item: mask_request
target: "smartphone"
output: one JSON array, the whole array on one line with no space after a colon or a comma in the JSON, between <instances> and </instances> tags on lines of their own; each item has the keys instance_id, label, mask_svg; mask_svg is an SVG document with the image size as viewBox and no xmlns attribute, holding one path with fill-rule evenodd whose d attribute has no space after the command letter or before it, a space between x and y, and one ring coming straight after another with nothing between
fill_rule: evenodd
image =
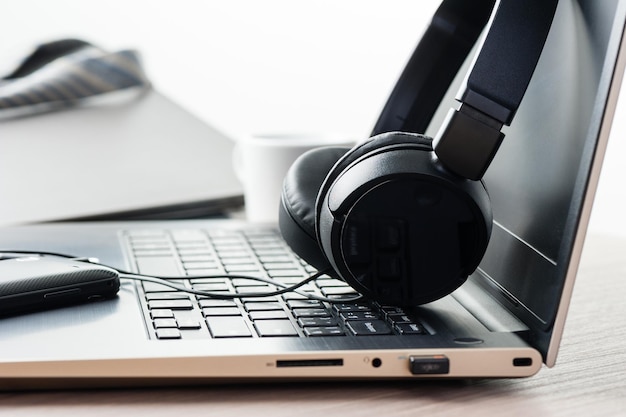
<instances>
[{"instance_id":1,"label":"smartphone","mask_svg":"<svg viewBox=\"0 0 626 417\"><path fill-rule=\"evenodd\" d=\"M114 269L103 266L82 262L60 257L47 256L18 256L0 260L0 316L5 316L72 305L95 300L111 298L117 294L120 285L119 274Z\"/></svg>"}]
</instances>

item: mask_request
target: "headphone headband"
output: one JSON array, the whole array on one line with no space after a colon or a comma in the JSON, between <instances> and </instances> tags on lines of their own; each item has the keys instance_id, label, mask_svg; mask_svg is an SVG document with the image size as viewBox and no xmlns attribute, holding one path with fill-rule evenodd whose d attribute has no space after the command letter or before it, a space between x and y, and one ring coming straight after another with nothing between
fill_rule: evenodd
<instances>
[{"instance_id":1,"label":"headphone headband","mask_svg":"<svg viewBox=\"0 0 626 417\"><path fill-rule=\"evenodd\" d=\"M460 101L467 104L506 125L510 124L523 98L539 59L552 24L558 0L501 0L487 35L468 78L465 90L461 96Z\"/></svg>"},{"instance_id":2,"label":"headphone headband","mask_svg":"<svg viewBox=\"0 0 626 417\"><path fill-rule=\"evenodd\" d=\"M371 136L394 131L421 133L425 132L444 96L479 37L488 22L496 0L444 0L437 10L399 78L373 129Z\"/></svg>"},{"instance_id":3,"label":"headphone headband","mask_svg":"<svg viewBox=\"0 0 626 417\"><path fill-rule=\"evenodd\" d=\"M465 84L457 98L461 105L450 111L434 142L434 151L441 162L449 169L459 175L474 180L481 179L496 153L504 137L500 130L511 123L525 93L540 56L552 23L558 0L500 0L496 12L492 13L495 1L474 1L444 0L402 74L375 127L373 134L396 130L419 133L425 131L442 99L483 28L492 14L491 25Z\"/></svg>"}]
</instances>

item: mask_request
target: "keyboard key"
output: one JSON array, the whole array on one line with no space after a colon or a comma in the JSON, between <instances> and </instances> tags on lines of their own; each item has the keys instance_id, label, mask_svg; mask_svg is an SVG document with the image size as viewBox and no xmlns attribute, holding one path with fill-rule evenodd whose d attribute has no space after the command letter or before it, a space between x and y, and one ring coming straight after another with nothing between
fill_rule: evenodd
<instances>
[{"instance_id":1,"label":"keyboard key","mask_svg":"<svg viewBox=\"0 0 626 417\"><path fill-rule=\"evenodd\" d=\"M188 269L185 271L187 276L194 277L213 276L220 275L224 276L224 271L220 268L215 267L217 268L212 268L210 269L206 268L202 268L194 269L196 268Z\"/></svg>"},{"instance_id":2,"label":"keyboard key","mask_svg":"<svg viewBox=\"0 0 626 417\"><path fill-rule=\"evenodd\" d=\"M253 311L249 313L250 320L259 320L282 319L287 319L289 314L283 310L273 310L269 311Z\"/></svg>"},{"instance_id":3,"label":"keyboard key","mask_svg":"<svg viewBox=\"0 0 626 417\"><path fill-rule=\"evenodd\" d=\"M260 286L258 282L256 286L245 286L239 287L237 288L237 292L242 295L255 293L262 294L275 291L277 289L273 286L268 284L263 284L261 285Z\"/></svg>"},{"instance_id":4,"label":"keyboard key","mask_svg":"<svg viewBox=\"0 0 626 417\"><path fill-rule=\"evenodd\" d=\"M415 323L416 321L409 316L405 314L391 314L387 316L387 319L393 323L393 324L400 323Z\"/></svg>"},{"instance_id":5,"label":"keyboard key","mask_svg":"<svg viewBox=\"0 0 626 417\"><path fill-rule=\"evenodd\" d=\"M317 269L312 266L305 263L303 262L305 261L301 261L303 264L305 271L309 274L314 274L318 272ZM331 278L327 275L321 275L318 279L319 280L320 279Z\"/></svg>"},{"instance_id":6,"label":"keyboard key","mask_svg":"<svg viewBox=\"0 0 626 417\"><path fill-rule=\"evenodd\" d=\"M249 260L253 259L248 251L244 250L236 249L225 249L217 251L217 252L223 263L226 262L236 262L240 259Z\"/></svg>"},{"instance_id":7,"label":"keyboard key","mask_svg":"<svg viewBox=\"0 0 626 417\"><path fill-rule=\"evenodd\" d=\"M283 299L288 302L292 300L306 300L311 299L304 295L293 292L291 292L282 295Z\"/></svg>"},{"instance_id":8,"label":"keyboard key","mask_svg":"<svg viewBox=\"0 0 626 417\"><path fill-rule=\"evenodd\" d=\"M319 287L322 288L335 287L346 288L346 287L350 288L350 287L346 282L336 279L318 279L317 282Z\"/></svg>"},{"instance_id":9,"label":"keyboard key","mask_svg":"<svg viewBox=\"0 0 626 417\"><path fill-rule=\"evenodd\" d=\"M155 243L169 243L170 241L169 235L164 231L150 231L146 230L140 234L133 233L128 236L129 240L133 245L137 244L148 243L146 244Z\"/></svg>"},{"instance_id":10,"label":"keyboard key","mask_svg":"<svg viewBox=\"0 0 626 417\"><path fill-rule=\"evenodd\" d=\"M270 337L293 336L299 336L295 328L289 320L260 320L256 322L255 321L254 325L260 337Z\"/></svg>"},{"instance_id":11,"label":"keyboard key","mask_svg":"<svg viewBox=\"0 0 626 417\"><path fill-rule=\"evenodd\" d=\"M370 320L368 321L351 321L346 323L346 327L348 327L356 336L371 335L387 335L393 333L385 321L379 320Z\"/></svg>"},{"instance_id":12,"label":"keyboard key","mask_svg":"<svg viewBox=\"0 0 626 417\"><path fill-rule=\"evenodd\" d=\"M146 248L133 248L133 252L136 258L145 257L169 257L173 256L173 251L169 248L154 248L150 249Z\"/></svg>"},{"instance_id":13,"label":"keyboard key","mask_svg":"<svg viewBox=\"0 0 626 417\"><path fill-rule=\"evenodd\" d=\"M314 284L310 283L308 283L298 287L297 290L301 292L312 293L320 295L321 294L318 294L317 288ZM283 278L274 278L273 280L285 286L291 286L295 284L300 284L303 278L299 277L301 278L294 278L295 282L294 283L288 282L284 282L287 281ZM305 298L303 299L307 299L309 298Z\"/></svg>"},{"instance_id":14,"label":"keyboard key","mask_svg":"<svg viewBox=\"0 0 626 417\"><path fill-rule=\"evenodd\" d=\"M289 286L301 283L305 278L301 276L296 276L298 277L274 277L273 280L282 284ZM308 283L301 287L302 288L308 287L312 288L316 288L312 283Z\"/></svg>"},{"instance_id":15,"label":"keyboard key","mask_svg":"<svg viewBox=\"0 0 626 417\"><path fill-rule=\"evenodd\" d=\"M205 262L209 262L213 263L217 265L217 263L212 255L208 253L200 253L198 254L180 254L181 261L184 263Z\"/></svg>"},{"instance_id":16,"label":"keyboard key","mask_svg":"<svg viewBox=\"0 0 626 417\"><path fill-rule=\"evenodd\" d=\"M228 285L225 283L198 283L200 284L193 283L192 285L193 289L200 291L211 291L209 292L218 291L228 291L229 289Z\"/></svg>"},{"instance_id":17,"label":"keyboard key","mask_svg":"<svg viewBox=\"0 0 626 417\"><path fill-rule=\"evenodd\" d=\"M394 327L401 334L405 335L426 334L424 330L419 324L415 323L396 323Z\"/></svg>"},{"instance_id":18,"label":"keyboard key","mask_svg":"<svg viewBox=\"0 0 626 417\"><path fill-rule=\"evenodd\" d=\"M255 250L265 250L272 249L281 250L284 254L286 251L284 245L281 241L277 240L270 240L264 241L260 240L258 241L254 241L250 242L250 246Z\"/></svg>"},{"instance_id":19,"label":"keyboard key","mask_svg":"<svg viewBox=\"0 0 626 417\"><path fill-rule=\"evenodd\" d=\"M296 269L273 269L267 271L268 275L273 278L276 277L299 277L304 278L303 274L300 270Z\"/></svg>"},{"instance_id":20,"label":"keyboard key","mask_svg":"<svg viewBox=\"0 0 626 417\"><path fill-rule=\"evenodd\" d=\"M354 289L348 286L344 286L346 287L326 287L321 289L322 293L326 296L340 295L343 296L354 296L358 295Z\"/></svg>"},{"instance_id":21,"label":"keyboard key","mask_svg":"<svg viewBox=\"0 0 626 417\"><path fill-rule=\"evenodd\" d=\"M342 336L346 334L341 328L337 327L308 327L304 329L305 335L309 337L335 336Z\"/></svg>"},{"instance_id":22,"label":"keyboard key","mask_svg":"<svg viewBox=\"0 0 626 417\"><path fill-rule=\"evenodd\" d=\"M383 306L379 309L386 315L384 316L395 315L406 314L406 313L401 307L391 306Z\"/></svg>"},{"instance_id":23,"label":"keyboard key","mask_svg":"<svg viewBox=\"0 0 626 417\"><path fill-rule=\"evenodd\" d=\"M202 308L202 312L205 317L212 316L240 316L241 312L238 307L216 307Z\"/></svg>"},{"instance_id":24,"label":"keyboard key","mask_svg":"<svg viewBox=\"0 0 626 417\"><path fill-rule=\"evenodd\" d=\"M298 318L305 317L330 317L330 313L327 310L319 308L295 308L292 310L294 317Z\"/></svg>"},{"instance_id":25,"label":"keyboard key","mask_svg":"<svg viewBox=\"0 0 626 417\"><path fill-rule=\"evenodd\" d=\"M178 262L175 258L169 257L162 258L148 257L138 257L136 260L138 269L141 274L155 276L166 276L170 277L181 276L181 270L179 269Z\"/></svg>"},{"instance_id":26,"label":"keyboard key","mask_svg":"<svg viewBox=\"0 0 626 417\"><path fill-rule=\"evenodd\" d=\"M257 248L255 249L255 253L259 256L279 256L287 254L287 253L284 248L280 247L281 248Z\"/></svg>"},{"instance_id":27,"label":"keyboard key","mask_svg":"<svg viewBox=\"0 0 626 417\"><path fill-rule=\"evenodd\" d=\"M170 251L171 247L169 241L166 239L162 240L136 240L131 242L131 245L134 252L137 253L141 251L162 250Z\"/></svg>"},{"instance_id":28,"label":"keyboard key","mask_svg":"<svg viewBox=\"0 0 626 417\"><path fill-rule=\"evenodd\" d=\"M252 246L256 245L277 244L282 245L282 241L275 235L271 234L259 235L248 235L248 240Z\"/></svg>"},{"instance_id":29,"label":"keyboard key","mask_svg":"<svg viewBox=\"0 0 626 417\"><path fill-rule=\"evenodd\" d=\"M157 329L156 331L156 335L158 339L179 339L181 338L181 334L179 330L174 328L165 328L161 329Z\"/></svg>"},{"instance_id":30,"label":"keyboard key","mask_svg":"<svg viewBox=\"0 0 626 417\"><path fill-rule=\"evenodd\" d=\"M236 306L236 302L233 300L212 299L210 298L198 298L198 303L201 308L210 307L232 307Z\"/></svg>"},{"instance_id":31,"label":"keyboard key","mask_svg":"<svg viewBox=\"0 0 626 417\"><path fill-rule=\"evenodd\" d=\"M225 268L226 272L231 273L237 273L256 272L260 272L260 268L255 264L254 263L251 263L247 264L237 264L225 265Z\"/></svg>"},{"instance_id":32,"label":"keyboard key","mask_svg":"<svg viewBox=\"0 0 626 417\"><path fill-rule=\"evenodd\" d=\"M153 324L155 329L169 328L176 328L179 326L178 325L176 320L172 318L158 318L153 321Z\"/></svg>"},{"instance_id":33,"label":"keyboard key","mask_svg":"<svg viewBox=\"0 0 626 417\"><path fill-rule=\"evenodd\" d=\"M184 330L190 330L201 329L201 325L199 321L194 319L178 319L177 321L178 327L179 329Z\"/></svg>"},{"instance_id":34,"label":"keyboard key","mask_svg":"<svg viewBox=\"0 0 626 417\"><path fill-rule=\"evenodd\" d=\"M244 306L248 312L254 311L258 311L283 310L282 303L275 301L273 302L246 302Z\"/></svg>"},{"instance_id":35,"label":"keyboard key","mask_svg":"<svg viewBox=\"0 0 626 417\"><path fill-rule=\"evenodd\" d=\"M234 317L207 317L206 322L211 334L215 338L242 337L252 337L252 334L245 321L242 317L232 316Z\"/></svg>"},{"instance_id":36,"label":"keyboard key","mask_svg":"<svg viewBox=\"0 0 626 417\"><path fill-rule=\"evenodd\" d=\"M302 317L297 320L299 325L302 327L328 327L337 326L338 322L336 318L330 317Z\"/></svg>"},{"instance_id":37,"label":"keyboard key","mask_svg":"<svg viewBox=\"0 0 626 417\"><path fill-rule=\"evenodd\" d=\"M246 244L244 238L236 234L234 234L230 236L217 237L213 237L212 242L215 248L225 247L230 247L232 246L245 248Z\"/></svg>"},{"instance_id":38,"label":"keyboard key","mask_svg":"<svg viewBox=\"0 0 626 417\"><path fill-rule=\"evenodd\" d=\"M182 260L187 256L197 256L195 255L210 256L215 258L215 254L208 246L204 244L200 245L188 243L181 244L177 245L177 250Z\"/></svg>"},{"instance_id":39,"label":"keyboard key","mask_svg":"<svg viewBox=\"0 0 626 417\"><path fill-rule=\"evenodd\" d=\"M206 270L210 270L219 269L219 266L217 262L209 261L210 262L203 261L205 262L185 262L183 267L187 270L200 270L198 269Z\"/></svg>"},{"instance_id":40,"label":"keyboard key","mask_svg":"<svg viewBox=\"0 0 626 417\"><path fill-rule=\"evenodd\" d=\"M293 262L286 262L278 263L274 262L270 263L263 263L263 267L268 270L292 269L296 269L297 266L295 262L291 261Z\"/></svg>"},{"instance_id":41,"label":"keyboard key","mask_svg":"<svg viewBox=\"0 0 626 417\"><path fill-rule=\"evenodd\" d=\"M327 297L332 300L335 300L335 302L344 302L357 301L357 300L360 295L358 293L355 293L351 294L346 294L328 295Z\"/></svg>"},{"instance_id":42,"label":"keyboard key","mask_svg":"<svg viewBox=\"0 0 626 417\"><path fill-rule=\"evenodd\" d=\"M278 298L275 296L262 296L260 297L249 297L241 298L241 301L245 303L252 302L277 302Z\"/></svg>"},{"instance_id":43,"label":"keyboard key","mask_svg":"<svg viewBox=\"0 0 626 417\"><path fill-rule=\"evenodd\" d=\"M147 293L145 297L147 301L156 300L164 300L185 299L189 299L190 296L186 293L180 291L178 292L159 292Z\"/></svg>"},{"instance_id":44,"label":"keyboard key","mask_svg":"<svg viewBox=\"0 0 626 417\"><path fill-rule=\"evenodd\" d=\"M217 253L220 254L227 251L243 251L247 250L247 249L246 245L240 242L236 242L232 241L234 242L227 242L213 245Z\"/></svg>"},{"instance_id":45,"label":"keyboard key","mask_svg":"<svg viewBox=\"0 0 626 417\"><path fill-rule=\"evenodd\" d=\"M189 281L193 284L225 284L227 281L227 277L226 279L223 275L222 277L195 277L189 278Z\"/></svg>"},{"instance_id":46,"label":"keyboard key","mask_svg":"<svg viewBox=\"0 0 626 417\"><path fill-rule=\"evenodd\" d=\"M259 281L253 279L239 278L233 278L232 281L232 285L235 287L246 287L263 285L263 283ZM251 274L255 277L262 277L262 274L258 273L259 274Z\"/></svg>"},{"instance_id":47,"label":"keyboard key","mask_svg":"<svg viewBox=\"0 0 626 417\"><path fill-rule=\"evenodd\" d=\"M150 315L152 319L165 318L174 318L174 314L172 310L168 309L154 309L150 311Z\"/></svg>"},{"instance_id":48,"label":"keyboard key","mask_svg":"<svg viewBox=\"0 0 626 417\"><path fill-rule=\"evenodd\" d=\"M155 309L160 309L183 310L189 310L193 309L193 303L188 299L186 300L156 300L148 301L148 307L150 310Z\"/></svg>"},{"instance_id":49,"label":"keyboard key","mask_svg":"<svg viewBox=\"0 0 626 417\"><path fill-rule=\"evenodd\" d=\"M199 241L177 242L176 241L175 245L177 249L180 254L187 253L187 254L192 253L205 253L210 249L206 241L197 240Z\"/></svg>"},{"instance_id":50,"label":"keyboard key","mask_svg":"<svg viewBox=\"0 0 626 417\"><path fill-rule=\"evenodd\" d=\"M377 313L365 311L349 311L340 313L340 317L345 321L373 320L375 320L379 318Z\"/></svg>"},{"instance_id":51,"label":"keyboard key","mask_svg":"<svg viewBox=\"0 0 626 417\"><path fill-rule=\"evenodd\" d=\"M372 307L366 303L358 303L339 303L333 304L333 308L336 312L340 313L345 312L368 312L372 311Z\"/></svg>"},{"instance_id":52,"label":"keyboard key","mask_svg":"<svg viewBox=\"0 0 626 417\"><path fill-rule=\"evenodd\" d=\"M259 260L264 264L269 263L291 263L295 260L292 256L286 255L266 255L264 256L259 256Z\"/></svg>"},{"instance_id":53,"label":"keyboard key","mask_svg":"<svg viewBox=\"0 0 626 417\"><path fill-rule=\"evenodd\" d=\"M144 289L145 294L146 293L167 292L172 292L173 290L174 289L168 286L152 282L143 281L141 283Z\"/></svg>"},{"instance_id":54,"label":"keyboard key","mask_svg":"<svg viewBox=\"0 0 626 417\"><path fill-rule=\"evenodd\" d=\"M306 300L289 300L288 299L287 304L291 309L296 308L324 308L324 306L321 301L305 299Z\"/></svg>"}]
</instances>

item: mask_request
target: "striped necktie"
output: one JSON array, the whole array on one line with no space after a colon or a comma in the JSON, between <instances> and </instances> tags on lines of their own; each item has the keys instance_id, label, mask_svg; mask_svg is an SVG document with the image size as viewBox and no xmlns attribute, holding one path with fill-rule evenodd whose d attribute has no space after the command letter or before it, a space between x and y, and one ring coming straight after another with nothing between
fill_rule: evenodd
<instances>
[{"instance_id":1,"label":"striped necktie","mask_svg":"<svg viewBox=\"0 0 626 417\"><path fill-rule=\"evenodd\" d=\"M142 68L138 53L132 50L124 50L113 52L107 52L81 40L67 39L41 45L30 55L10 74L0 80L0 119L22 116L61 109L86 103L97 98L105 97L107 93L120 91L141 92L149 88L150 84Z\"/></svg>"}]
</instances>

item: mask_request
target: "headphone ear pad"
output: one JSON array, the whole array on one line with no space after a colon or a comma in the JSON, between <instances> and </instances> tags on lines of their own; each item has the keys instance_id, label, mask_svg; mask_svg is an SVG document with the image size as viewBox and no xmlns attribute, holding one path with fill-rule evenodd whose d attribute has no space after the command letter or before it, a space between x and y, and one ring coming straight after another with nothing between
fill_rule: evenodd
<instances>
[{"instance_id":1,"label":"headphone ear pad","mask_svg":"<svg viewBox=\"0 0 626 417\"><path fill-rule=\"evenodd\" d=\"M279 209L279 227L283 238L296 254L318 270L327 270L331 266L322 251L316 237L316 202L319 190L327 175L336 162L349 151L350 147L325 147L308 151L297 159L290 168L284 180Z\"/></svg>"}]
</instances>

